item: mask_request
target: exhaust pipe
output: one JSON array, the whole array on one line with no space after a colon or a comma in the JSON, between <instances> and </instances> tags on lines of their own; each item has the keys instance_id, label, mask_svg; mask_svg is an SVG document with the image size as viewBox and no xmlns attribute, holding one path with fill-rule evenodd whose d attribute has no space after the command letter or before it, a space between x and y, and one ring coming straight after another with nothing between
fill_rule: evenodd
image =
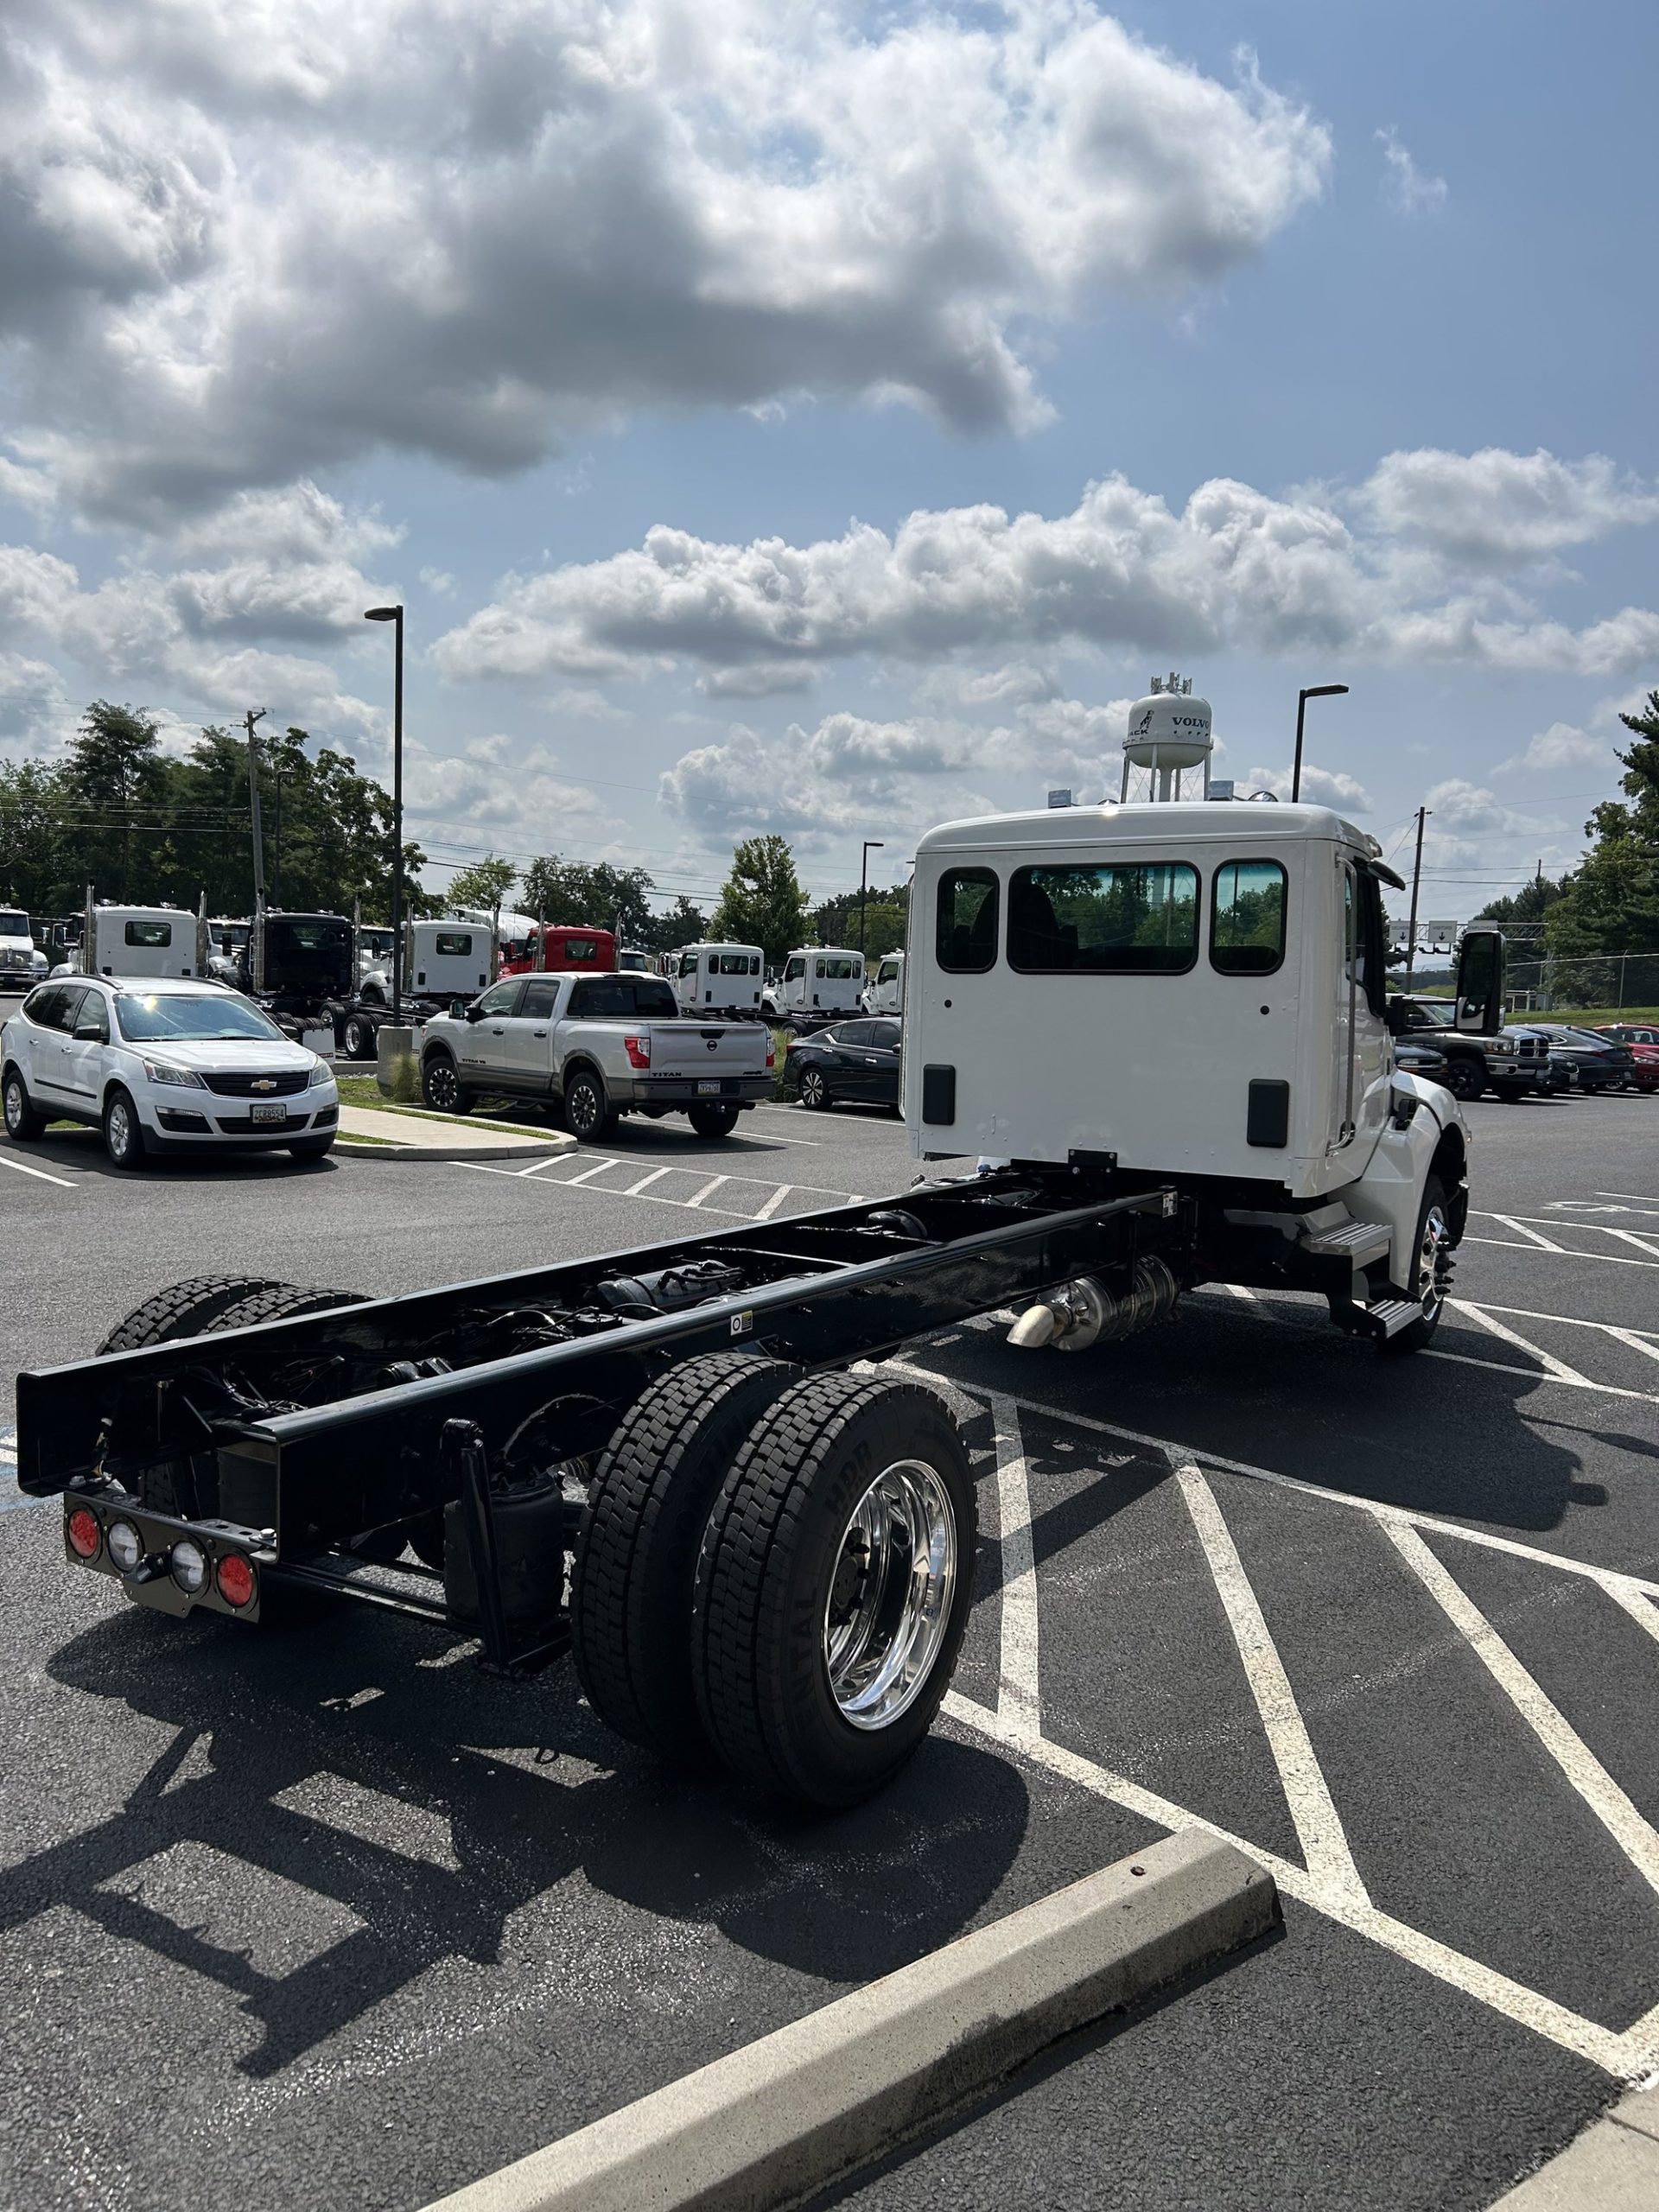
<instances>
[{"instance_id":1,"label":"exhaust pipe","mask_svg":"<svg viewBox=\"0 0 1659 2212\"><path fill-rule=\"evenodd\" d=\"M1164 1260L1147 1255L1135 1262L1131 1289L1120 1298L1096 1277L1077 1278L1027 1309L1011 1328L1007 1341L1018 1348L1033 1349L1050 1344L1065 1352L1084 1351L1099 1343L1122 1341L1173 1313L1181 1287Z\"/></svg>"}]
</instances>

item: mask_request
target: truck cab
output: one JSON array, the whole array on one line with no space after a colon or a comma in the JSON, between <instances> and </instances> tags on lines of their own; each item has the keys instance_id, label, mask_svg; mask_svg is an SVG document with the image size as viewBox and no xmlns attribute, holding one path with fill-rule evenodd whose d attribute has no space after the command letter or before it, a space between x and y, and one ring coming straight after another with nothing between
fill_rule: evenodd
<instances>
[{"instance_id":1,"label":"truck cab","mask_svg":"<svg viewBox=\"0 0 1659 2212\"><path fill-rule=\"evenodd\" d=\"M781 978L766 994L766 1012L775 1020L808 1026L860 1009L866 964L861 952L841 947L798 948L786 957Z\"/></svg>"},{"instance_id":2,"label":"truck cab","mask_svg":"<svg viewBox=\"0 0 1659 2212\"><path fill-rule=\"evenodd\" d=\"M602 974L614 972L618 966L615 936L610 929L588 925L548 925L503 941L499 971L503 976L530 972Z\"/></svg>"},{"instance_id":3,"label":"truck cab","mask_svg":"<svg viewBox=\"0 0 1659 2212\"><path fill-rule=\"evenodd\" d=\"M70 963L76 970L123 977L152 976L199 977L204 971L198 961L198 917L179 908L99 904L88 906L79 957ZM92 947L90 961L86 949Z\"/></svg>"},{"instance_id":4,"label":"truck cab","mask_svg":"<svg viewBox=\"0 0 1659 2212\"><path fill-rule=\"evenodd\" d=\"M689 1014L719 1014L735 1018L760 1019L765 986L763 951L760 946L734 943L703 942L682 948L674 961L674 988L680 1008Z\"/></svg>"},{"instance_id":5,"label":"truck cab","mask_svg":"<svg viewBox=\"0 0 1659 2212\"><path fill-rule=\"evenodd\" d=\"M902 1015L905 998L904 983L906 957L902 952L882 957L873 971L867 970L867 982L860 1001L864 1011L869 1014Z\"/></svg>"},{"instance_id":6,"label":"truck cab","mask_svg":"<svg viewBox=\"0 0 1659 2212\"><path fill-rule=\"evenodd\" d=\"M963 1154L1174 1183L1198 1206L1224 1279L1340 1290L1344 1310L1396 1303L1417 1292L1426 1209L1438 1256L1462 1235L1468 1131L1446 1091L1395 1070L1385 992L1382 885L1397 883L1371 838L1327 809L1219 800L1102 805L950 823L925 836L917 854L905 1042L905 1107L913 1150L925 1160ZM1494 1034L1502 1022L1500 940L1470 932L1458 1028ZM1353 1283L1317 1263L1356 1256Z\"/></svg>"},{"instance_id":7,"label":"truck cab","mask_svg":"<svg viewBox=\"0 0 1659 2212\"><path fill-rule=\"evenodd\" d=\"M22 910L0 907L0 986L26 988L47 975L48 963L34 941L29 914Z\"/></svg>"}]
</instances>

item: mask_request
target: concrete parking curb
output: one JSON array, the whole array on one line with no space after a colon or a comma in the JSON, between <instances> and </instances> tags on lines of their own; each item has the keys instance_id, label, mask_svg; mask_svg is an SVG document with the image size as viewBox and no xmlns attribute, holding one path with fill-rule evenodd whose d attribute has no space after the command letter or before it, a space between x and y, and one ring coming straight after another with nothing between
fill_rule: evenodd
<instances>
[{"instance_id":1,"label":"concrete parking curb","mask_svg":"<svg viewBox=\"0 0 1659 2212\"><path fill-rule=\"evenodd\" d=\"M459 1159L475 1157L485 1159L491 1164L535 1158L553 1159L577 1147L575 1140L527 1141L522 1144L491 1146L486 1149L463 1143L418 1147L393 1141L369 1142L342 1136L336 1139L334 1152L358 1160L377 1160L408 1163L452 1164Z\"/></svg>"},{"instance_id":2,"label":"concrete parking curb","mask_svg":"<svg viewBox=\"0 0 1659 2212\"><path fill-rule=\"evenodd\" d=\"M822 2188L983 2094L1055 2039L1138 1999L1204 1961L1264 1935L1280 1917L1273 1879L1244 1854L1198 1830L1185 1830L1020 1910L447 2196L427 2212L767 2212Z\"/></svg>"},{"instance_id":3,"label":"concrete parking curb","mask_svg":"<svg viewBox=\"0 0 1659 2212\"><path fill-rule=\"evenodd\" d=\"M1499 2198L1490 2212L1650 2212L1659 2202L1659 2088L1628 2094L1541 2169Z\"/></svg>"}]
</instances>

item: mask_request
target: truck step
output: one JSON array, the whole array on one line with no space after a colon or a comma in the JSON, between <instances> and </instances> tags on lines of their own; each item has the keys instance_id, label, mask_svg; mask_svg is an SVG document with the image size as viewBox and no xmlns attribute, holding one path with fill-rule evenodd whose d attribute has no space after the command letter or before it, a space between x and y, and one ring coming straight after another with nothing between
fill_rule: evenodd
<instances>
[{"instance_id":1,"label":"truck step","mask_svg":"<svg viewBox=\"0 0 1659 2212\"><path fill-rule=\"evenodd\" d=\"M1387 1255L1391 1241L1391 1232L1385 1224L1350 1219L1334 1227L1304 1235L1301 1241L1304 1250L1315 1256L1347 1258L1357 1268Z\"/></svg>"},{"instance_id":2,"label":"truck step","mask_svg":"<svg viewBox=\"0 0 1659 2212\"><path fill-rule=\"evenodd\" d=\"M1422 1318L1421 1306L1410 1300L1389 1300L1367 1306L1364 1310L1367 1322L1373 1333L1386 1340L1396 1336L1414 1321Z\"/></svg>"}]
</instances>

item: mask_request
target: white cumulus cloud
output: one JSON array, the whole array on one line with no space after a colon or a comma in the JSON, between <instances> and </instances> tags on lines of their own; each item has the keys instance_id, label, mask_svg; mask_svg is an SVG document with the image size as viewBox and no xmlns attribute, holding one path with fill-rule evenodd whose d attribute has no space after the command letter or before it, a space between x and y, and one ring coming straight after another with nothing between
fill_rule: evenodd
<instances>
[{"instance_id":1,"label":"white cumulus cloud","mask_svg":"<svg viewBox=\"0 0 1659 2212\"><path fill-rule=\"evenodd\" d=\"M799 394L905 401L965 431L1028 424L1044 415L1023 331L1119 297L1178 297L1252 257L1322 188L1331 155L1326 130L1244 65L1227 85L1148 45L1084 0L1021 0L867 14L847 0L367 0L348 10L316 0L13 0L0 20L0 337L10 338L25 417L16 450L86 511L159 518L250 484L282 482L386 444L491 474L532 464L572 432L646 408L766 407Z\"/></svg>"},{"instance_id":2,"label":"white cumulus cloud","mask_svg":"<svg viewBox=\"0 0 1659 2212\"><path fill-rule=\"evenodd\" d=\"M1384 166L1382 186L1384 195L1397 212L1410 217L1435 213L1445 206L1449 193L1445 178L1422 171L1392 126L1377 130L1375 135L1382 149Z\"/></svg>"}]
</instances>

